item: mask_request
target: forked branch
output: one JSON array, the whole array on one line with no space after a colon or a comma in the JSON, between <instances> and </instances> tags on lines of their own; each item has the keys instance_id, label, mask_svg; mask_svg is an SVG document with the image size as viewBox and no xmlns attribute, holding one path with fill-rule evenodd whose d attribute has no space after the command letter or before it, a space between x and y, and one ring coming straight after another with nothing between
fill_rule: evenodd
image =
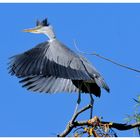
<instances>
[{"instance_id":1,"label":"forked branch","mask_svg":"<svg viewBox=\"0 0 140 140\"><path fill-rule=\"evenodd\" d=\"M140 122L139 122L132 124L114 123L116 122L101 121L98 117L95 116L94 118L93 118L89 120L81 121L75 121L78 116L79 115L93 106L89 105L85 107L76 113L74 114L73 118L68 124L65 130L59 135L57 136L60 137L65 137L69 134L70 134L73 129L80 126L85 129L83 130L85 131L90 134L89 135L89 136L93 135L95 137L100 137L100 135L98 135L94 129L97 127L99 127L103 129L105 131L107 131L112 128L122 131L128 130L131 129L138 127L140 127ZM102 135L105 136L110 136L108 135Z\"/></svg>"}]
</instances>

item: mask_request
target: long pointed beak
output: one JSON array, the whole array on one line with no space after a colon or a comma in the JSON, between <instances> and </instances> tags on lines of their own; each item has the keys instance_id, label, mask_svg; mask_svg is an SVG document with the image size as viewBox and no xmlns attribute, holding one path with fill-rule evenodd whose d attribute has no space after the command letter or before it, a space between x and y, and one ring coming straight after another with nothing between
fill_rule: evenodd
<instances>
[{"instance_id":1,"label":"long pointed beak","mask_svg":"<svg viewBox=\"0 0 140 140\"><path fill-rule=\"evenodd\" d=\"M30 29L24 29L23 32L26 32L35 33L39 30L36 28L32 28Z\"/></svg>"}]
</instances>

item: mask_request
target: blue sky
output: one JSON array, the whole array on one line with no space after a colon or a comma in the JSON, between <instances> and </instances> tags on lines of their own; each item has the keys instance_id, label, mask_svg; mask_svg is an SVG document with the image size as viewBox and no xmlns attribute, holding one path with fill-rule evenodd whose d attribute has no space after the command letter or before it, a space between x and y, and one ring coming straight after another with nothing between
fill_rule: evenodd
<instances>
[{"instance_id":1,"label":"blue sky","mask_svg":"<svg viewBox=\"0 0 140 140\"><path fill-rule=\"evenodd\" d=\"M121 63L140 69L140 65L139 61L140 43L140 4L0 4L0 29L1 39L0 44L1 48L0 55L0 73L1 81L0 102L0 136L54 136L63 130L73 114L77 98L77 93L69 94L63 93L51 95L47 94L32 93L21 87L16 77L12 77L8 74L7 69L8 58L16 54L26 51L41 42L46 41L46 37L42 35L31 34L20 32L24 29L34 27L37 19L43 19L48 17L49 21L54 27L58 38L70 48L75 50L73 42L76 38L78 47L83 51L90 53L94 51L102 55L115 60ZM103 90L101 98L95 98L94 114L100 117L102 116L105 121L124 122L124 118L126 118L126 114L132 114L134 110L134 102L132 98L136 98L140 93L140 88L139 84L140 80L140 74L126 70L111 64L94 56L85 56L93 63L103 76L110 87L111 91L110 94ZM134 136L134 130L121 132L116 131L119 136ZM81 107L89 103L89 96L84 94L82 96L82 102ZM78 119L88 119L86 112Z\"/></svg>"}]
</instances>

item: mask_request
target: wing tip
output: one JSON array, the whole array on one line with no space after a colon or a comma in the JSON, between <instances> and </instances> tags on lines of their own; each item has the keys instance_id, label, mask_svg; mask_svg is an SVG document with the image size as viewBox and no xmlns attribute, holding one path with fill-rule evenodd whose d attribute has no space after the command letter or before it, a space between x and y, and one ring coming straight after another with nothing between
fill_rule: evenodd
<instances>
[{"instance_id":1,"label":"wing tip","mask_svg":"<svg viewBox=\"0 0 140 140\"><path fill-rule=\"evenodd\" d=\"M109 86L106 85L104 88L108 93L110 93L110 89Z\"/></svg>"}]
</instances>

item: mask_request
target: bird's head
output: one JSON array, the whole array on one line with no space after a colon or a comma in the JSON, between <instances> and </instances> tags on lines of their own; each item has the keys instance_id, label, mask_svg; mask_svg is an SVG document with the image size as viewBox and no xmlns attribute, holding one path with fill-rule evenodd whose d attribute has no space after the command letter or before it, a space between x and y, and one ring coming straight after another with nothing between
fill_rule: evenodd
<instances>
[{"instance_id":1,"label":"bird's head","mask_svg":"<svg viewBox=\"0 0 140 140\"><path fill-rule=\"evenodd\" d=\"M38 34L43 34L47 35L47 36L50 40L55 38L55 34L53 30L53 28L48 22L47 18L45 19L44 20L40 22L41 21L37 20L36 25L36 27L28 29L23 30L24 32L28 32Z\"/></svg>"}]
</instances>

